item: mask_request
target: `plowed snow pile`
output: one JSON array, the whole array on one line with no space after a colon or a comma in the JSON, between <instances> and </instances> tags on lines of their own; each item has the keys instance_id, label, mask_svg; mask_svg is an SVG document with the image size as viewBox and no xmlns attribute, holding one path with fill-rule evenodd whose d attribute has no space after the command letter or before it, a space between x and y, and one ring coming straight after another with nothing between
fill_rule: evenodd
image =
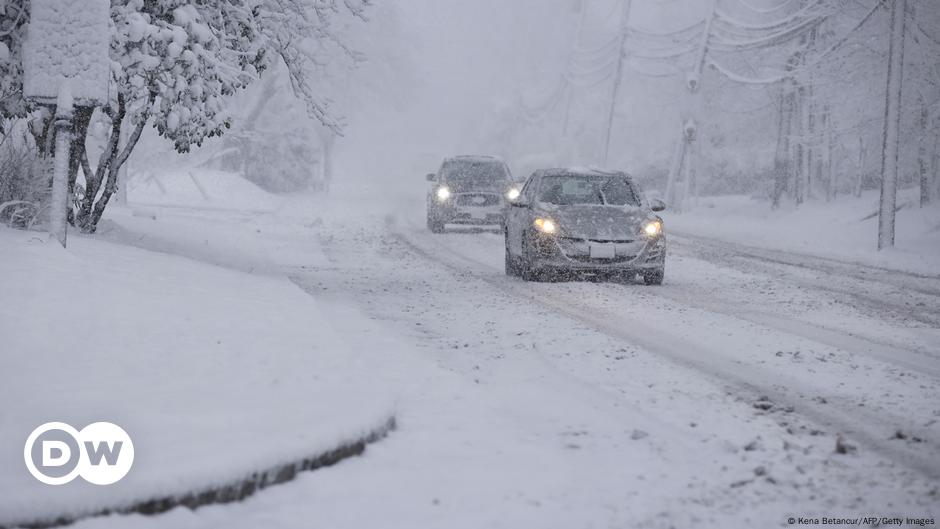
<instances>
[{"instance_id":1,"label":"plowed snow pile","mask_svg":"<svg viewBox=\"0 0 940 529\"><path fill-rule=\"evenodd\" d=\"M260 277L179 258L80 237L71 238L68 251L46 241L46 235L0 228L0 402L4 402L0 423L0 524L82 514L237 481L255 472L331 450L383 426L391 414L390 387L370 375L367 362L326 324L317 301L283 278ZM89 485L79 478L65 486L45 486L29 475L23 461L23 444L32 429L48 421L63 421L79 429L97 420L120 424L133 439L136 456L133 468L122 482L104 487Z\"/></svg>"}]
</instances>

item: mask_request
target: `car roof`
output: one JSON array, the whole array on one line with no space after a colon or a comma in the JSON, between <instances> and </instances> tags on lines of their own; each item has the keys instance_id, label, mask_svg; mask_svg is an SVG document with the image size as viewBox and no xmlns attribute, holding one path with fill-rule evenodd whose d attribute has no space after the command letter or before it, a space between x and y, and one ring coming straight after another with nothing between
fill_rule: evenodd
<instances>
[{"instance_id":1,"label":"car roof","mask_svg":"<svg viewBox=\"0 0 940 529\"><path fill-rule=\"evenodd\" d=\"M445 157L444 163L452 162L456 161L473 162L500 163L504 163L503 160L495 156L485 155L458 155L446 158Z\"/></svg>"},{"instance_id":2,"label":"car roof","mask_svg":"<svg viewBox=\"0 0 940 529\"><path fill-rule=\"evenodd\" d=\"M630 175L622 171L614 170L609 170L593 167L567 167L565 168L556 168L540 169L535 172L535 176L564 176L571 175L594 176L622 176L629 179Z\"/></svg>"}]
</instances>

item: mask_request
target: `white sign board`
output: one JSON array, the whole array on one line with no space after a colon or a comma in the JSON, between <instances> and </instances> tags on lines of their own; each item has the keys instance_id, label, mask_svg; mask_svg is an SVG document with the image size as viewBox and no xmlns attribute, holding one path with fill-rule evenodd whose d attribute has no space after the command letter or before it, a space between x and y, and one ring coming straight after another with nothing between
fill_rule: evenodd
<instances>
[{"instance_id":1,"label":"white sign board","mask_svg":"<svg viewBox=\"0 0 940 529\"><path fill-rule=\"evenodd\" d=\"M31 0L30 20L23 52L24 80L24 94L26 98L41 104L55 104L61 87L67 84L75 105L92 106L104 104L108 101L108 87L110 76L110 0Z\"/></svg>"}]
</instances>

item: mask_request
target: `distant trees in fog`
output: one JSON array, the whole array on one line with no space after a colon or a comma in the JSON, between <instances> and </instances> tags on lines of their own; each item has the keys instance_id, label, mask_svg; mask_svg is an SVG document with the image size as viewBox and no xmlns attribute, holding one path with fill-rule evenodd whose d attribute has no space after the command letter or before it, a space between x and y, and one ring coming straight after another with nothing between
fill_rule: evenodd
<instances>
[{"instance_id":1,"label":"distant trees in fog","mask_svg":"<svg viewBox=\"0 0 940 529\"><path fill-rule=\"evenodd\" d=\"M890 245L891 217L896 207L892 198L894 167L900 184L920 187L919 202L923 205L935 200L940 191L940 4L933 0L717 0L655 4L649 0L581 0L578 17L571 16L571 24L578 27L560 85L545 103L519 110L519 117L542 128L551 123L560 136L574 129L595 140L585 145L582 141L572 157L596 163L625 163L627 169L640 170L619 152L630 152L630 144L618 144L618 138L635 138L649 125L632 118L631 98L659 99L674 117L672 148L657 155L669 176L662 182L668 202L680 209L707 181L712 188L724 177L720 170L751 171L751 189L760 190L775 207L786 201L799 204L809 199L829 200L841 193L858 193L885 184L882 245ZM623 6L616 30L600 30L592 26L590 12L617 13L611 5ZM659 9L665 21L660 27L647 27L636 21L638 11ZM889 64L892 50L895 62L889 84ZM741 180L727 181L730 192ZM594 15L594 26L604 23Z\"/></svg>"}]
</instances>

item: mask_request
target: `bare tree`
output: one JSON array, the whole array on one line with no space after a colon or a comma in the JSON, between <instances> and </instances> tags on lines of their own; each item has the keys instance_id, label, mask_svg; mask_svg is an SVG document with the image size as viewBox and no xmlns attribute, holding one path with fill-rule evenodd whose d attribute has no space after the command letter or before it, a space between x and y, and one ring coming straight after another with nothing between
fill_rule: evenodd
<instances>
[{"instance_id":1,"label":"bare tree","mask_svg":"<svg viewBox=\"0 0 940 529\"><path fill-rule=\"evenodd\" d=\"M882 181L878 229L878 250L893 247L895 240L895 222L899 153L899 134L901 110L906 11L906 0L892 0L891 5L891 24L889 54L882 149L881 166Z\"/></svg>"}]
</instances>

